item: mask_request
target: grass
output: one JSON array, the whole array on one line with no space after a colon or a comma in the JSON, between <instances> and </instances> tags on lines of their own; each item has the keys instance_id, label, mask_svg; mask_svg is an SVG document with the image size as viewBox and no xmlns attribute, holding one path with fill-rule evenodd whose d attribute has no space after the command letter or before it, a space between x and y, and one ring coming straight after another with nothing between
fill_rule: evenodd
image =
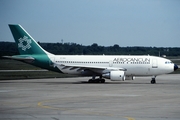
<instances>
[{"instance_id":1,"label":"grass","mask_svg":"<svg viewBox=\"0 0 180 120\"><path fill-rule=\"evenodd\" d=\"M36 67L22 62L9 59L0 59L0 70L41 70L41 68Z\"/></svg>"},{"instance_id":2,"label":"grass","mask_svg":"<svg viewBox=\"0 0 180 120\"><path fill-rule=\"evenodd\" d=\"M0 80L4 80L19 79L33 79L48 78L56 78L71 77L75 77L72 75L70 75L58 73L50 71L30 71L25 72L0 72L1 76L0 74Z\"/></svg>"}]
</instances>

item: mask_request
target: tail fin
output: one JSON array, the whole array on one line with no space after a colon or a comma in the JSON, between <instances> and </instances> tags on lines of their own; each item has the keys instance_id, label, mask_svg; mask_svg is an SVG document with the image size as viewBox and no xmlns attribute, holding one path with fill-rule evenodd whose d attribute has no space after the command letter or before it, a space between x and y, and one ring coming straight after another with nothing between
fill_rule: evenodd
<instances>
[{"instance_id":1,"label":"tail fin","mask_svg":"<svg viewBox=\"0 0 180 120\"><path fill-rule=\"evenodd\" d=\"M17 45L19 52L21 55L36 54L51 54L49 53L42 48L23 28L21 25L9 25L11 31Z\"/></svg>"}]
</instances>

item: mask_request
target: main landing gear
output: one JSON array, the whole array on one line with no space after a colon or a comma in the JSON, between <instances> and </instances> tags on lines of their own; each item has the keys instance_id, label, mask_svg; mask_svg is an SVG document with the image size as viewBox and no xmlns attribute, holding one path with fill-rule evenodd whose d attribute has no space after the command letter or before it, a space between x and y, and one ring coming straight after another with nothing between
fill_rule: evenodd
<instances>
[{"instance_id":1,"label":"main landing gear","mask_svg":"<svg viewBox=\"0 0 180 120\"><path fill-rule=\"evenodd\" d=\"M102 79L102 76L101 76L97 79L96 80L94 75L91 80L90 78L88 82L89 83L105 83L105 79Z\"/></svg>"},{"instance_id":2,"label":"main landing gear","mask_svg":"<svg viewBox=\"0 0 180 120\"><path fill-rule=\"evenodd\" d=\"M153 76L151 82L151 84L156 84L156 79L155 81L156 76Z\"/></svg>"},{"instance_id":3,"label":"main landing gear","mask_svg":"<svg viewBox=\"0 0 180 120\"><path fill-rule=\"evenodd\" d=\"M96 79L92 80L94 79L89 79L88 83L105 83L105 79Z\"/></svg>"}]
</instances>

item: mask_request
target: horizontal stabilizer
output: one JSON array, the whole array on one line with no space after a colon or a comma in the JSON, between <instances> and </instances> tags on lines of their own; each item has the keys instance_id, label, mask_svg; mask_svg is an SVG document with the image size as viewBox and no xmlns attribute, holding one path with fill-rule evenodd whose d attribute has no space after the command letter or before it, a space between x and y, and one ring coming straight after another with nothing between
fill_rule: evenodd
<instances>
[{"instance_id":1,"label":"horizontal stabilizer","mask_svg":"<svg viewBox=\"0 0 180 120\"><path fill-rule=\"evenodd\" d=\"M35 60L33 57L31 57L27 56L29 57L25 56L27 57L21 56L2 56L5 58L9 58L10 59L22 61L27 62L31 62Z\"/></svg>"}]
</instances>

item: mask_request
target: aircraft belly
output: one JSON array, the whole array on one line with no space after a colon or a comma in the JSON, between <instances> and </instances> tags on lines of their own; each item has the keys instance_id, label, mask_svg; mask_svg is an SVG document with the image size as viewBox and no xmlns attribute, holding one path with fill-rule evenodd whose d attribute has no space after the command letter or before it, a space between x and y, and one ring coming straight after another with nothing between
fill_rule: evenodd
<instances>
[{"instance_id":1,"label":"aircraft belly","mask_svg":"<svg viewBox=\"0 0 180 120\"><path fill-rule=\"evenodd\" d=\"M135 66L133 67L125 68L127 69L126 74L127 75L141 76L146 76L150 75L150 71L149 67L139 66Z\"/></svg>"},{"instance_id":2,"label":"aircraft belly","mask_svg":"<svg viewBox=\"0 0 180 120\"><path fill-rule=\"evenodd\" d=\"M151 73L152 75L156 75L165 74L173 72L173 68L167 68L165 69L164 67L162 68L159 67L158 69L152 68L151 69Z\"/></svg>"}]
</instances>

